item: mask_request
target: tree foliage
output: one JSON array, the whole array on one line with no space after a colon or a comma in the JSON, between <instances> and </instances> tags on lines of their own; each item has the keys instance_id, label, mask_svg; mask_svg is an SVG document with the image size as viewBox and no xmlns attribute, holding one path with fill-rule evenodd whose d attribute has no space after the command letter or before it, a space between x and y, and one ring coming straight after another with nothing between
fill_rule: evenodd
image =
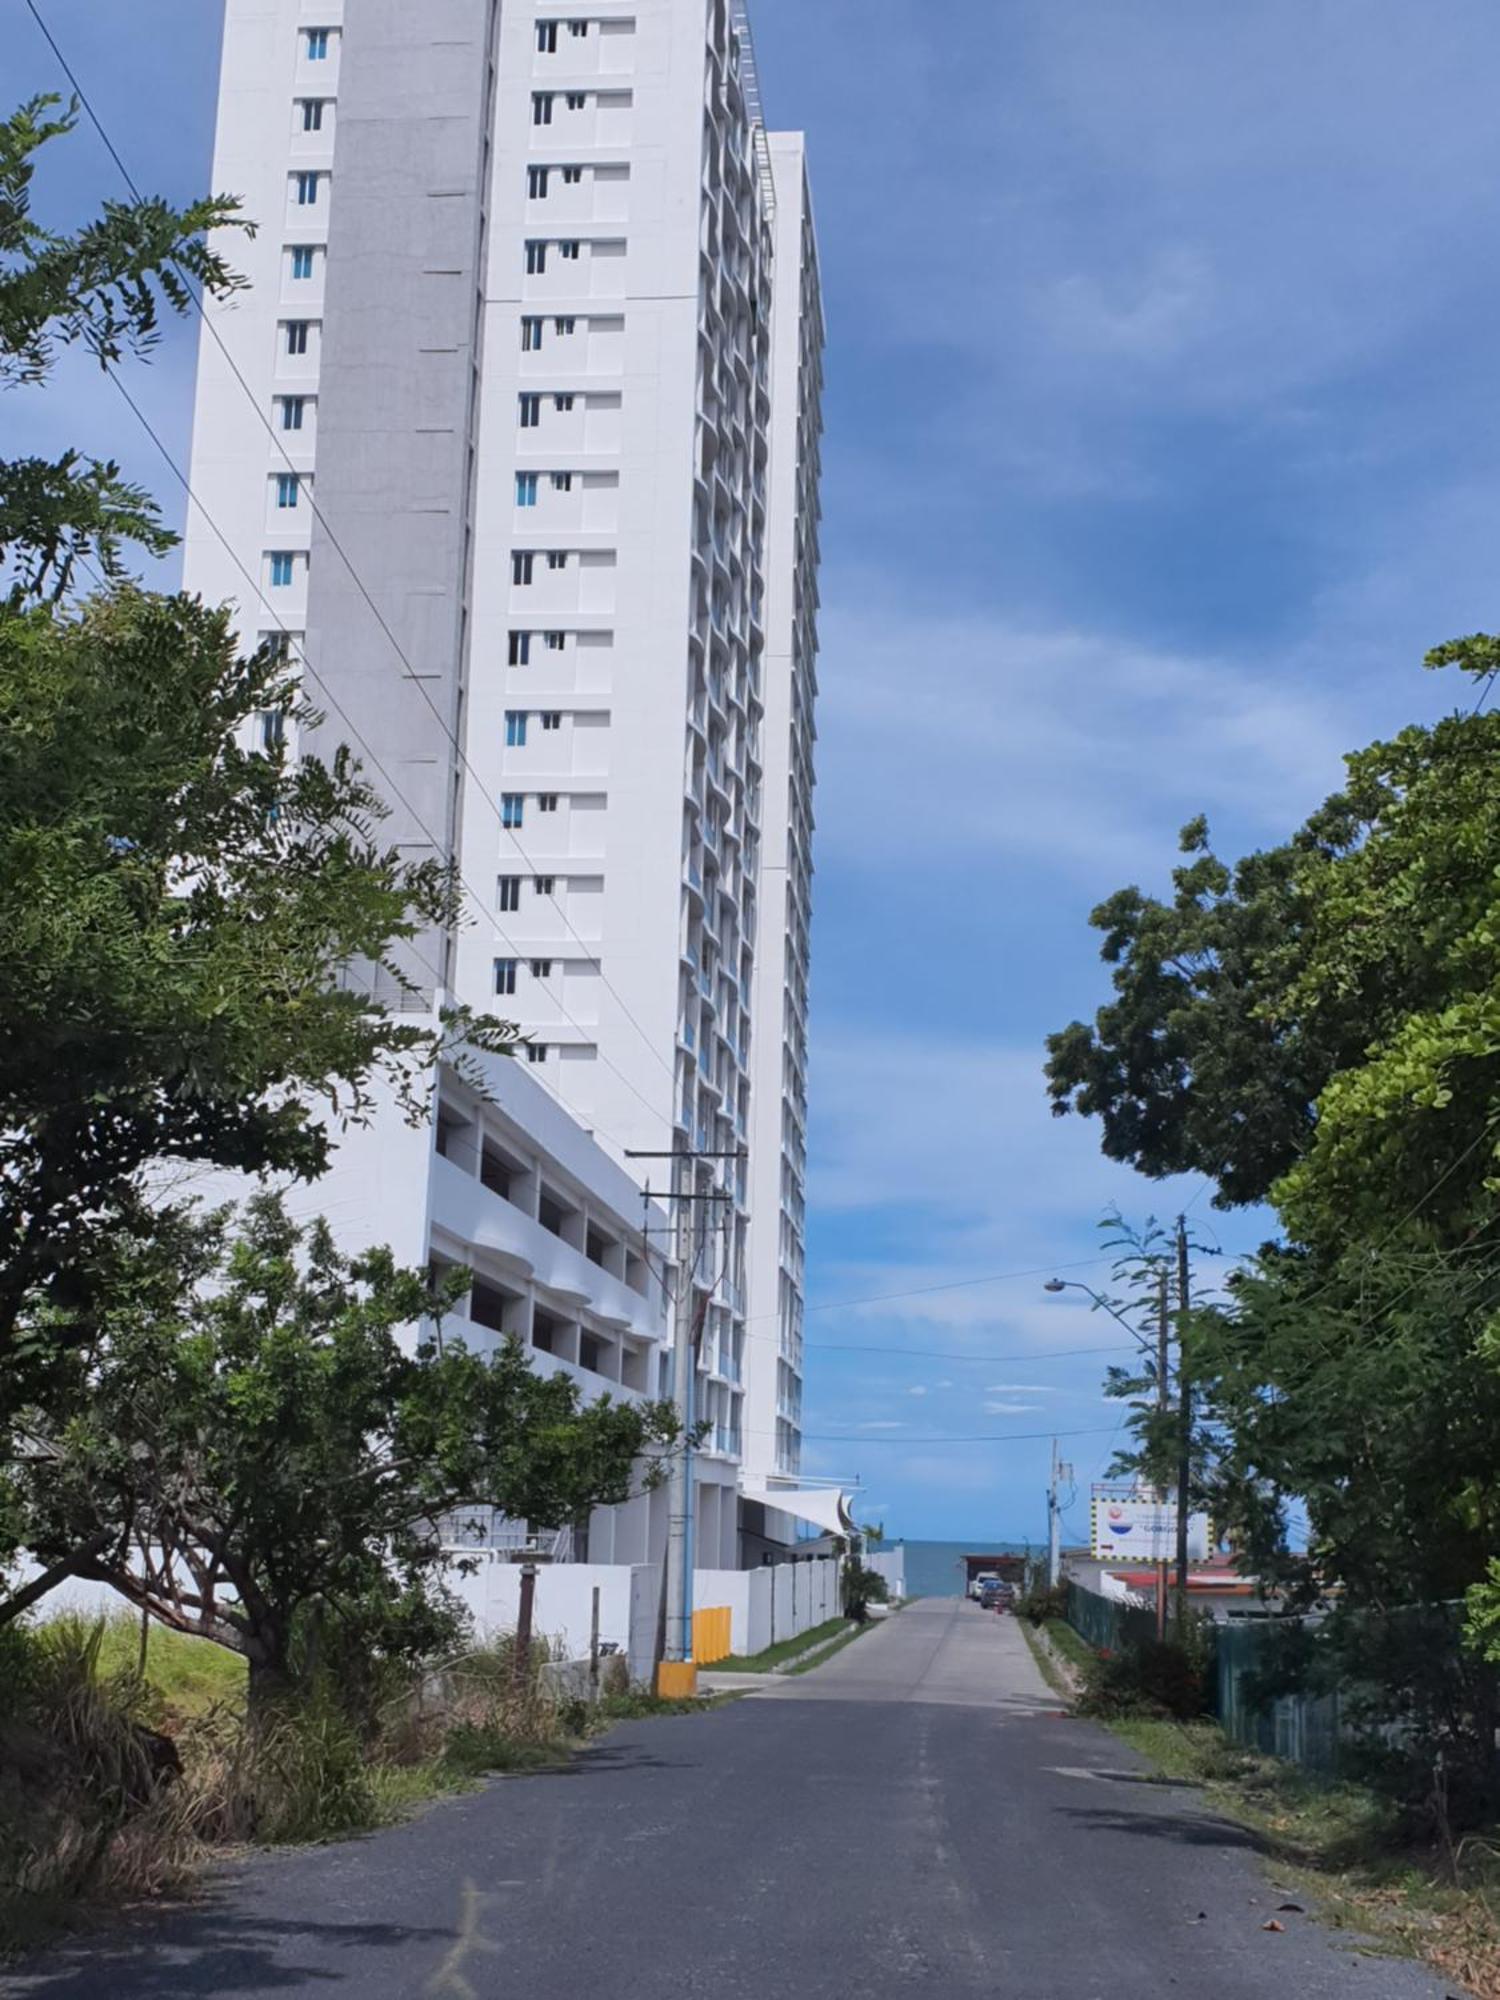
<instances>
[{"instance_id":1,"label":"tree foliage","mask_svg":"<svg viewBox=\"0 0 1500 2000\"><path fill-rule=\"evenodd\" d=\"M187 311L195 290L223 299L242 285L210 232L251 228L239 218L239 203L224 197L202 199L179 211L158 199L106 203L99 217L68 235L42 228L30 212L37 156L48 143L73 131L78 106L54 116L58 98L39 95L0 122L0 387L44 384L62 349L80 345L104 366L147 353L158 338L162 314ZM0 567L12 570L12 609L31 596L63 597L80 560L91 555L111 578L122 574L122 546L133 543L159 555L173 542L145 491L122 478L118 465L69 451L50 461L34 457L0 462Z\"/></svg>"},{"instance_id":2,"label":"tree foliage","mask_svg":"<svg viewBox=\"0 0 1500 2000\"><path fill-rule=\"evenodd\" d=\"M1189 1364L1207 1400L1223 1513L1263 1572L1305 1603L1339 1590L1346 1605L1377 1609L1450 1600L1483 1579L1500 1541L1500 1252L1496 1237L1496 1150L1500 1135L1500 719L1478 702L1349 755L1344 785L1281 845L1228 866L1211 853L1203 821L1188 826L1170 900L1125 889L1094 912L1115 992L1090 1025L1077 1021L1049 1040L1048 1081L1055 1111L1098 1116L1106 1152L1155 1176L1190 1170L1210 1177L1220 1207L1270 1201L1283 1233L1230 1282L1228 1302L1191 1320ZM1500 665L1500 641L1478 634L1432 650L1427 665L1460 668L1486 688ZM1306 1548L1287 1530L1305 1509Z\"/></svg>"},{"instance_id":3,"label":"tree foliage","mask_svg":"<svg viewBox=\"0 0 1500 2000\"><path fill-rule=\"evenodd\" d=\"M241 658L222 612L125 589L72 613L42 609L0 617L0 922L8 943L0 974L7 1032L0 1046L0 1364L19 1359L21 1341L86 1340L120 1241L138 1236L163 1209L162 1184L145 1169L174 1161L313 1177L327 1165L331 1119L363 1116L373 1072L424 1075L447 1035L421 1015L392 1015L344 968L389 960L395 943L455 916L452 878L434 863L412 864L374 839L384 807L345 752L328 765L287 753L276 731L255 750L243 746L254 717L305 714L287 669L267 650ZM497 1023L485 1025L494 1046L508 1045Z\"/></svg>"},{"instance_id":4,"label":"tree foliage","mask_svg":"<svg viewBox=\"0 0 1500 2000\"><path fill-rule=\"evenodd\" d=\"M281 1688L312 1673L318 1622L356 1629L366 1644L426 1654L442 1610L442 1518L460 1505L489 1504L540 1527L564 1526L629 1496L641 1465L675 1443L678 1425L671 1405L584 1400L570 1376L539 1374L515 1340L484 1356L439 1330L447 1299L381 1249L346 1259L321 1222L299 1227L274 1197L253 1200L236 1235L224 1214L195 1228L170 1259L142 1244L131 1292L119 1289L87 1355L77 1358L80 1391L63 1426L39 1417L24 1428L20 1484L30 1547L44 1563L85 1549L76 1573L108 1584L171 1628L204 1636L246 1656L254 1684Z\"/></svg>"},{"instance_id":5,"label":"tree foliage","mask_svg":"<svg viewBox=\"0 0 1500 2000\"><path fill-rule=\"evenodd\" d=\"M1099 1116L1105 1152L1154 1175L1196 1171L1215 1181L1220 1206L1273 1199L1299 1241L1338 1243L1352 1231L1381 1228L1420 1203L1414 1226L1428 1240L1457 1240L1488 1213L1494 1147L1487 1137L1500 1075L1500 715L1467 712L1350 755L1346 783L1283 845L1228 867L1211 853L1203 821L1188 825L1170 902L1126 888L1093 912L1116 993L1090 1025L1077 1021L1049 1039L1048 1079L1054 1110ZM1478 636L1433 650L1429 665L1460 664L1475 676L1493 672L1497 642Z\"/></svg>"}]
</instances>

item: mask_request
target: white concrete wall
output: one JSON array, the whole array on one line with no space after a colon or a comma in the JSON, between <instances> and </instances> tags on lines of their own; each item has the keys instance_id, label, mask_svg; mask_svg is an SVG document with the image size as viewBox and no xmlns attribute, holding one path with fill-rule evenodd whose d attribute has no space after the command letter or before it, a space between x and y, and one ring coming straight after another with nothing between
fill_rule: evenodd
<instances>
[{"instance_id":1,"label":"white concrete wall","mask_svg":"<svg viewBox=\"0 0 1500 2000\"><path fill-rule=\"evenodd\" d=\"M719 1604L731 1610L732 1651L741 1656L757 1653L775 1643L797 1636L837 1615L841 1607L838 1560L830 1558L807 1563L787 1563L750 1570L695 1571L695 1601L701 1609Z\"/></svg>"},{"instance_id":2,"label":"white concrete wall","mask_svg":"<svg viewBox=\"0 0 1500 2000\"><path fill-rule=\"evenodd\" d=\"M904 1598L906 1591L904 1568L904 1547L891 1550L874 1554L866 1554L861 1559L867 1568L882 1576L885 1580L894 1599Z\"/></svg>"}]
</instances>

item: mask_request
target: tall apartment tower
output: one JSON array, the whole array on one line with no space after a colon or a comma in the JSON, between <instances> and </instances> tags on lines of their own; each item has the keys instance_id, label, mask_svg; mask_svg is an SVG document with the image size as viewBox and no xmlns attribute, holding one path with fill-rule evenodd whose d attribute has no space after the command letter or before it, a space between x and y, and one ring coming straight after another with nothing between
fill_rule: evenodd
<instances>
[{"instance_id":1,"label":"tall apartment tower","mask_svg":"<svg viewBox=\"0 0 1500 2000\"><path fill-rule=\"evenodd\" d=\"M349 742L391 804L388 840L456 861L466 890L462 927L419 941L406 968L418 1003L442 994L521 1024L532 1074L610 1151L657 1191L691 1195L701 1347L700 1563L737 1559L736 1483L753 1495L797 1472L821 338L816 255L800 137L765 134L741 0L228 0L214 184L241 194L260 234L236 252L252 289L213 313L200 350L186 575L190 588L237 603L245 642L283 633L320 711L314 747Z\"/></svg>"}]
</instances>

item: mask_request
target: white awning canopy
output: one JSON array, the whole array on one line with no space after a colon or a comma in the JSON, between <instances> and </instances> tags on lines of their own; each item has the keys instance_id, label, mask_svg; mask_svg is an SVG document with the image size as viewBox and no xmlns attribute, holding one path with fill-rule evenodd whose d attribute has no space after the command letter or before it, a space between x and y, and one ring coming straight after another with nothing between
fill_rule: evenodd
<instances>
[{"instance_id":1,"label":"white awning canopy","mask_svg":"<svg viewBox=\"0 0 1500 2000\"><path fill-rule=\"evenodd\" d=\"M776 1485L764 1480L746 1479L742 1489L745 1498L785 1512L830 1534L844 1536L859 1532L849 1508L853 1493L837 1486Z\"/></svg>"}]
</instances>

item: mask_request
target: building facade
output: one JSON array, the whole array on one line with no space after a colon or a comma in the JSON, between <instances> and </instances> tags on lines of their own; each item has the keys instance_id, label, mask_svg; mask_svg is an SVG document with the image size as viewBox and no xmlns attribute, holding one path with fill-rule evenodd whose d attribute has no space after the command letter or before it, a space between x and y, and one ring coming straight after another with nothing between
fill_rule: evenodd
<instances>
[{"instance_id":1,"label":"building facade","mask_svg":"<svg viewBox=\"0 0 1500 2000\"><path fill-rule=\"evenodd\" d=\"M350 744L391 806L386 838L456 862L464 887L464 924L415 943L394 999L423 1006L441 994L519 1023L529 1077L638 1179L673 1197L686 1312L699 1335L700 1533L729 1548L738 1478L796 1474L800 1399L801 1225L817 546L817 448L821 337L816 258L800 140L765 134L741 0L350 0L228 0L214 184L238 190L261 233L239 256L252 288L207 318L200 358L186 570L189 587L237 603L246 642L269 636L299 659L313 706L308 748Z\"/></svg>"}]
</instances>

